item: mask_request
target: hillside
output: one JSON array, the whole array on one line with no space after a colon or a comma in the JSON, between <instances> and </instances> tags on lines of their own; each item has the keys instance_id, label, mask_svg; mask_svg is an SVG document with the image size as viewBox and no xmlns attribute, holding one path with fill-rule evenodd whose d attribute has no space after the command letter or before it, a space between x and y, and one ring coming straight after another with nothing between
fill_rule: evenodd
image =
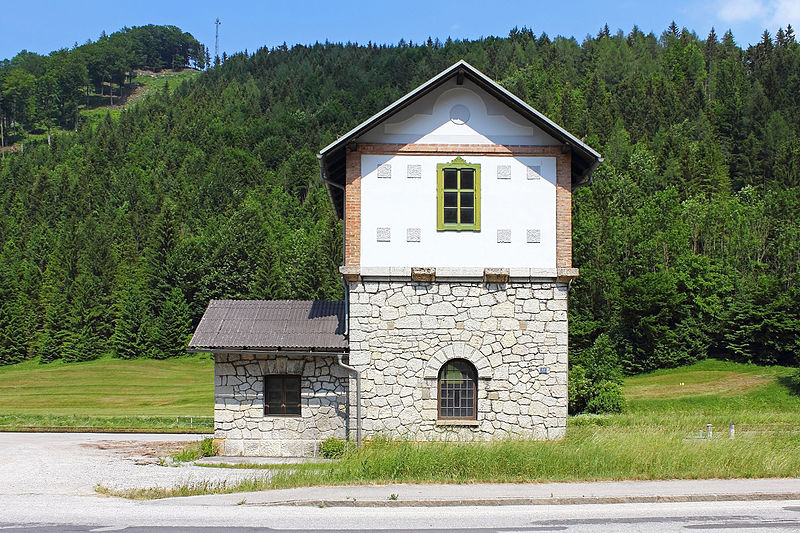
<instances>
[{"instance_id":1,"label":"hillside","mask_svg":"<svg viewBox=\"0 0 800 533\"><path fill-rule=\"evenodd\" d=\"M10 363L36 356L43 362L88 360L107 354L122 358L177 356L209 298L340 298L341 284L336 270L341 256L341 228L319 183L315 153L325 144L462 57L601 152L606 159L589 185L574 194L574 260L582 275L572 286L570 305L570 343L575 361L591 366L584 355L602 332L611 338L616 366L630 374L689 363L710 355L767 364L796 365L800 346L800 110L800 48L790 27L743 51L730 33L701 38L676 26L659 36L633 31L612 35L605 30L583 42L514 29L508 37L386 46L330 43L260 50L251 56L238 54L170 91L160 90L115 116L78 126L77 132L5 158L0 165L0 236L0 362Z\"/></svg>"},{"instance_id":2,"label":"hillside","mask_svg":"<svg viewBox=\"0 0 800 533\"><path fill-rule=\"evenodd\" d=\"M85 44L55 51L46 56L22 50L13 58L0 60L0 149L11 151L23 148L16 144L29 140L51 139L51 132L76 130L85 110L122 103L142 82L133 78L141 71L161 72L167 69L178 72L189 66L202 70L210 60L207 50L191 35L174 26L146 26L126 28L108 35L104 31L96 41L88 40Z\"/></svg>"}]
</instances>

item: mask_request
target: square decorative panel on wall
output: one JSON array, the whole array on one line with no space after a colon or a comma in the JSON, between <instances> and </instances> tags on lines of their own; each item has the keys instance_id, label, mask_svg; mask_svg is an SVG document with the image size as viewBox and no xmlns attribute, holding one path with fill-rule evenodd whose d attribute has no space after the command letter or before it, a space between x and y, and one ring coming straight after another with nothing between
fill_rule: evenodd
<instances>
[{"instance_id":1,"label":"square decorative panel on wall","mask_svg":"<svg viewBox=\"0 0 800 533\"><path fill-rule=\"evenodd\" d=\"M511 179L512 172L510 165L497 165L497 179Z\"/></svg>"},{"instance_id":2,"label":"square decorative panel on wall","mask_svg":"<svg viewBox=\"0 0 800 533\"><path fill-rule=\"evenodd\" d=\"M527 229L527 243L541 243L541 229Z\"/></svg>"},{"instance_id":3,"label":"square decorative panel on wall","mask_svg":"<svg viewBox=\"0 0 800 533\"><path fill-rule=\"evenodd\" d=\"M407 228L407 242L421 242L421 228Z\"/></svg>"},{"instance_id":4,"label":"square decorative panel on wall","mask_svg":"<svg viewBox=\"0 0 800 533\"><path fill-rule=\"evenodd\" d=\"M378 176L378 178L391 178L391 165L389 164L383 164L379 165L377 170Z\"/></svg>"},{"instance_id":5,"label":"square decorative panel on wall","mask_svg":"<svg viewBox=\"0 0 800 533\"><path fill-rule=\"evenodd\" d=\"M511 229L497 229L497 243L511 243Z\"/></svg>"},{"instance_id":6,"label":"square decorative panel on wall","mask_svg":"<svg viewBox=\"0 0 800 533\"><path fill-rule=\"evenodd\" d=\"M541 179L541 165L533 165L528 167L527 168L527 179L531 180L532 179Z\"/></svg>"},{"instance_id":7,"label":"square decorative panel on wall","mask_svg":"<svg viewBox=\"0 0 800 533\"><path fill-rule=\"evenodd\" d=\"M422 165L418 164L411 164L407 166L407 177L413 179L422 178Z\"/></svg>"},{"instance_id":8,"label":"square decorative panel on wall","mask_svg":"<svg viewBox=\"0 0 800 533\"><path fill-rule=\"evenodd\" d=\"M377 234L377 242L391 242L391 232L390 228L386 227L378 227L376 232Z\"/></svg>"}]
</instances>

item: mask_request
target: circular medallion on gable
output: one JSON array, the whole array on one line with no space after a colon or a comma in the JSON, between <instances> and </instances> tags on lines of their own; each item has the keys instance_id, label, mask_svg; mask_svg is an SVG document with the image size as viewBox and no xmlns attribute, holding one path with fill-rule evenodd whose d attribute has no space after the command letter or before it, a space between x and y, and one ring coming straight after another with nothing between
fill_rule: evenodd
<instances>
[{"instance_id":1,"label":"circular medallion on gable","mask_svg":"<svg viewBox=\"0 0 800 533\"><path fill-rule=\"evenodd\" d=\"M466 124L469 120L471 115L469 108L462 104L456 104L451 108L450 113L450 120L454 123L460 125Z\"/></svg>"}]
</instances>

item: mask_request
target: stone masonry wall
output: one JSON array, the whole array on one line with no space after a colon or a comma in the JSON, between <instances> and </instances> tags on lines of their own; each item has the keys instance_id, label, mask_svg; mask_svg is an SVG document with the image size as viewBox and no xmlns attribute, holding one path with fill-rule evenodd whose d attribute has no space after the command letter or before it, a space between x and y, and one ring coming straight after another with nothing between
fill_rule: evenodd
<instances>
[{"instance_id":1,"label":"stone masonry wall","mask_svg":"<svg viewBox=\"0 0 800 533\"><path fill-rule=\"evenodd\" d=\"M567 416L567 284L559 282L534 282L499 284L475 282L378 282L361 281L350 283L350 364L362 372L362 418L365 437L383 434L418 440L485 440L508 437L556 439L564 436ZM478 372L478 421L437 421L437 379L440 368L448 359L463 358L473 362ZM355 400L351 386L351 405Z\"/></svg>"},{"instance_id":2,"label":"stone masonry wall","mask_svg":"<svg viewBox=\"0 0 800 533\"><path fill-rule=\"evenodd\" d=\"M336 365L336 356L293 357L289 356L218 354L215 359L215 439L221 439L221 454L236 456L310 456L318 453L319 443L329 437L346 438L348 380L345 371ZM264 374L292 374L301 376L301 417L264 416Z\"/></svg>"}]
</instances>

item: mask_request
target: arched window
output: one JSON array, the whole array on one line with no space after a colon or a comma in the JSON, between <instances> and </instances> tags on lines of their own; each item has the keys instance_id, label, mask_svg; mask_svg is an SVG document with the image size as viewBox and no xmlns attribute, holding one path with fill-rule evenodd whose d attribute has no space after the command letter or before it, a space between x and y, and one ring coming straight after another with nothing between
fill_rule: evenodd
<instances>
[{"instance_id":1,"label":"arched window","mask_svg":"<svg viewBox=\"0 0 800 533\"><path fill-rule=\"evenodd\" d=\"M440 370L438 377L438 418L443 419L477 419L477 373L475 368L469 361L462 359L454 359L445 363Z\"/></svg>"}]
</instances>

